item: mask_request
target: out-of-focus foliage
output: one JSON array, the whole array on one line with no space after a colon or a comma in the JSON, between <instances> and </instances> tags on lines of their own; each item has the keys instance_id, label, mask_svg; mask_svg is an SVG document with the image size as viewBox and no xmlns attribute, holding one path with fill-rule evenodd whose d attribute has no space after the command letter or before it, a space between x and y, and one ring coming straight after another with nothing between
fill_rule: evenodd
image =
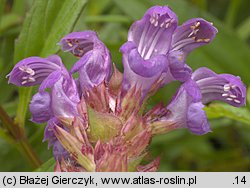
<instances>
[{"instance_id":1,"label":"out-of-focus foliage","mask_svg":"<svg viewBox=\"0 0 250 188\"><path fill-rule=\"evenodd\" d=\"M24 116L31 91L27 90L18 91L18 88L8 84L5 77L17 61L25 57L33 55L45 56L58 51L57 43L61 37L72 30L77 31L89 29L97 31L100 37L110 49L114 61L122 71L121 54L118 49L126 40L128 28L133 21L141 17L147 8L153 5L169 5L178 15L180 23L193 17L202 17L214 23L219 32L212 44L193 51L188 58L188 64L194 69L205 65L218 73L228 72L240 76L246 84L250 86L250 14L249 10L250 0L125 0L90 0L84 10L83 8L85 1L81 0L64 1L58 0L36 1L30 0L0 0L0 100L0 104L13 119L18 114L18 121L25 126L29 141L43 162L50 160L37 171L51 171L53 163L51 151L47 149L47 142L42 144L44 125L37 125L29 121L30 117L29 112ZM211 124L213 132L204 136L191 135L187 130L179 130L154 138L149 149L152 156L148 156L149 161L153 156L161 155L161 162L160 171L250 171L250 103L248 98L248 102L245 108L238 109L217 103L211 104L206 108ZM4 137L4 130L0 121L0 171L28 171L33 170L26 161L19 153ZM163 100L166 105L179 83L172 83L159 91L150 101L150 107ZM75 57L59 51L59 53L68 69L76 61ZM16 41L21 32L20 39Z\"/></svg>"}]
</instances>

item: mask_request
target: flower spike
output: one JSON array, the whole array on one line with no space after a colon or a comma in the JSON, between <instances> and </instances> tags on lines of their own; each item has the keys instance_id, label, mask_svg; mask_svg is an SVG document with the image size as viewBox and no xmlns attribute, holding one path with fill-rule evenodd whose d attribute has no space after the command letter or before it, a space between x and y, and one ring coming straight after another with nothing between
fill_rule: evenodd
<instances>
[{"instance_id":1,"label":"flower spike","mask_svg":"<svg viewBox=\"0 0 250 188\"><path fill-rule=\"evenodd\" d=\"M48 122L44 132L44 141L48 141L48 146L53 148L53 154L56 161L55 171L62 172L102 172L106 171L119 172L155 172L159 167L160 158L158 157L148 164L140 165L149 155L148 148L153 136L184 128L196 135L201 135L212 132L203 106L215 100L223 101L236 107L244 106L246 102L246 88L239 77L228 74L217 74L207 68L200 68L193 72L192 68L186 64L186 57L193 50L199 47L210 43L215 37L217 30L211 23L201 18L193 18L178 26L178 19L175 13L167 6L154 6L147 10L140 20L134 22L129 29L127 41L119 48L122 54L123 74L115 66L112 74L112 62L110 52L94 31L85 31L69 33L60 40L59 44L63 51L69 52L79 58L68 73L59 56L53 55L46 58L30 57L20 61L9 74L9 82L18 86L27 86L40 85L38 92L33 97L30 104L30 111L32 115L32 121L38 123ZM147 100L162 87L171 82L176 80L183 82L167 106L160 104L147 111ZM73 73L78 73L78 78L73 78Z\"/></svg>"}]
</instances>

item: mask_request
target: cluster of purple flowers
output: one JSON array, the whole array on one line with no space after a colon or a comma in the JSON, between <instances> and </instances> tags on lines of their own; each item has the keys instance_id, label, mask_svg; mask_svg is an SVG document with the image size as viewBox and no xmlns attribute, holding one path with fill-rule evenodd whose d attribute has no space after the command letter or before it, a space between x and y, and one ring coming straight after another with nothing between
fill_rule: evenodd
<instances>
[{"instance_id":1,"label":"cluster of purple flowers","mask_svg":"<svg viewBox=\"0 0 250 188\"><path fill-rule=\"evenodd\" d=\"M185 63L186 56L194 49L209 43L215 38L217 30L211 23L201 18L191 19L179 26L176 14L168 6L154 6L149 9L141 19L133 23L128 34L128 40L120 49L123 55L123 61L124 73L119 72L112 63L110 52L94 31L73 32L63 37L59 43L64 51L69 52L79 58L70 71L65 68L59 56L53 55L46 58L34 57L29 57L17 63L9 75L9 82L18 86L27 86L40 85L39 90L33 97L30 106L33 122L40 123L47 122L44 137L53 148L53 152L57 162L55 170L60 171L156 171L159 164L158 158L149 164L144 166L139 165L142 160L147 153L145 149L154 135L163 134L179 128L188 128L193 134L202 135L211 131L205 112L203 108L205 104L215 100L223 101L235 107L239 107L245 104L246 94L246 88L239 77L228 74L217 74L207 68L200 68L194 71ZM146 113L143 109L145 102L160 88L175 80L183 83L167 106L158 105ZM78 78L74 79L71 74L78 73Z\"/></svg>"}]
</instances>

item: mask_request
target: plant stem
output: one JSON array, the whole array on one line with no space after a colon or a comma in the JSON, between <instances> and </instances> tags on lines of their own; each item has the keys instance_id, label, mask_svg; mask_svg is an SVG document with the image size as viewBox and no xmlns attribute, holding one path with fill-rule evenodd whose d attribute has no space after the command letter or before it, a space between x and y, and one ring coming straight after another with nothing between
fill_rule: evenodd
<instances>
[{"instance_id":1,"label":"plant stem","mask_svg":"<svg viewBox=\"0 0 250 188\"><path fill-rule=\"evenodd\" d=\"M11 137L15 141L15 145L20 152L28 161L32 167L32 168L36 168L40 166L41 164L41 163L37 155L30 144L29 143L24 131L24 128L20 127L16 124L14 122L0 105L0 119L2 122L2 123L9 133Z\"/></svg>"},{"instance_id":2,"label":"plant stem","mask_svg":"<svg viewBox=\"0 0 250 188\"><path fill-rule=\"evenodd\" d=\"M41 164L41 162L37 155L28 141L28 139L26 137L19 141L20 146L19 144L19 150L22 154L29 162L30 164L33 168L34 169L38 168Z\"/></svg>"},{"instance_id":3,"label":"plant stem","mask_svg":"<svg viewBox=\"0 0 250 188\"><path fill-rule=\"evenodd\" d=\"M15 124L2 107L1 105L0 107L0 119L2 122L2 123L8 131L10 134L11 135L15 138L20 136L20 131L19 127Z\"/></svg>"}]
</instances>

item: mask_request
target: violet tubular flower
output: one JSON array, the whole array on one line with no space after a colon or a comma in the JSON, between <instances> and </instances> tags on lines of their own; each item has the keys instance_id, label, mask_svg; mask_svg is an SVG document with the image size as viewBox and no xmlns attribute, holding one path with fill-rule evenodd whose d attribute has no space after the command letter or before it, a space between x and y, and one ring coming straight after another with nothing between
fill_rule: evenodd
<instances>
[{"instance_id":1,"label":"violet tubular flower","mask_svg":"<svg viewBox=\"0 0 250 188\"><path fill-rule=\"evenodd\" d=\"M72 116L73 113L76 112L76 105L79 99L77 88L75 83L72 77L68 72L64 66L62 62L60 57L56 55L52 55L47 58L34 57L30 57L23 60L16 64L12 71L9 74L9 82L18 86L27 86L40 85L38 93L33 96L30 106L30 110L32 114L32 120L35 122L40 123L48 121L51 118L55 116L57 117L64 116ZM51 94L44 90L48 88L52 89L51 90Z\"/></svg>"},{"instance_id":2,"label":"violet tubular flower","mask_svg":"<svg viewBox=\"0 0 250 188\"><path fill-rule=\"evenodd\" d=\"M42 83L47 77L53 73L53 74L55 78L53 79L56 79L57 75L62 73L66 71L61 61L60 57L56 56L57 55L53 55L46 58L34 57L30 57L22 60L16 64L12 71L6 76L9 77L9 83L11 83L18 86L29 86L38 85Z\"/></svg>"},{"instance_id":3,"label":"violet tubular flower","mask_svg":"<svg viewBox=\"0 0 250 188\"><path fill-rule=\"evenodd\" d=\"M218 31L211 23L201 18L194 18L187 21L181 25L177 27L173 34L171 45L171 48L169 52L170 66L170 74L164 83L169 83L170 81L177 80L183 82L189 79L191 75L192 71L190 67L185 64L185 59L190 52L196 48L208 44L213 40L215 36Z\"/></svg>"},{"instance_id":4,"label":"violet tubular flower","mask_svg":"<svg viewBox=\"0 0 250 188\"><path fill-rule=\"evenodd\" d=\"M193 134L202 135L207 133L211 131L210 128L205 112L203 109L204 105L201 102L202 95L199 89L194 81L190 79L190 80L186 82L182 85L173 99L167 107L166 107L169 112L170 113L166 116L167 121L173 122L175 124L175 128L188 128Z\"/></svg>"},{"instance_id":5,"label":"violet tubular flower","mask_svg":"<svg viewBox=\"0 0 250 188\"><path fill-rule=\"evenodd\" d=\"M179 25L175 31L174 30L171 46L170 54L175 51L179 51L183 53L184 57L186 57L192 50L196 48L207 44L211 42L214 38L217 32L218 32L216 28L209 22L201 18L194 18L187 21L180 26Z\"/></svg>"},{"instance_id":6,"label":"violet tubular flower","mask_svg":"<svg viewBox=\"0 0 250 188\"><path fill-rule=\"evenodd\" d=\"M162 105L157 106L146 114L144 117L152 128L152 133L155 135L160 134L164 134L170 131L177 129L184 128L188 128L193 134L202 135L210 132L210 126L207 119L205 112L203 109L204 105L201 102L202 96L199 88L193 80L189 79L189 80L182 84L167 107L163 107Z\"/></svg>"},{"instance_id":7,"label":"violet tubular flower","mask_svg":"<svg viewBox=\"0 0 250 188\"><path fill-rule=\"evenodd\" d=\"M147 11L142 19L135 22L131 27L128 34L128 41L120 49L123 54L124 77L123 84L123 89L125 92L130 88L136 85L136 86L142 90L142 96L145 96L148 91L151 87L160 77L163 73L168 71L168 59L166 55L168 53L173 32L177 26L177 18L175 14L167 7L156 6L151 8Z\"/></svg>"},{"instance_id":8,"label":"violet tubular flower","mask_svg":"<svg viewBox=\"0 0 250 188\"><path fill-rule=\"evenodd\" d=\"M211 70L207 68L199 68L192 74L192 78L197 84L201 91L202 95L202 102L205 104L214 100L217 100L225 102L233 106L238 107L245 105L246 101L246 87L242 82L240 78L236 76L228 74L217 74L215 73Z\"/></svg>"},{"instance_id":9,"label":"violet tubular flower","mask_svg":"<svg viewBox=\"0 0 250 188\"><path fill-rule=\"evenodd\" d=\"M103 82L108 82L111 76L112 70L112 66L110 53L104 43L100 40L95 32L91 31L84 31L82 32L74 32L69 34L62 38L59 44L62 46L62 50L71 52L75 56L80 58L75 64L72 68L70 72L72 73L79 72L79 79L80 85L82 90L86 89L90 89L98 85Z\"/></svg>"},{"instance_id":10,"label":"violet tubular flower","mask_svg":"<svg viewBox=\"0 0 250 188\"><path fill-rule=\"evenodd\" d=\"M149 60L145 60L141 58L133 44L128 42L121 47L121 51L123 52L123 59L124 73L122 85L123 93L127 93L131 88L136 87L136 90L140 90L141 96L141 98L144 98L147 93L151 88L154 83L159 79L163 71L167 72L168 67L166 65L167 58L165 56L161 55L154 57Z\"/></svg>"}]
</instances>

